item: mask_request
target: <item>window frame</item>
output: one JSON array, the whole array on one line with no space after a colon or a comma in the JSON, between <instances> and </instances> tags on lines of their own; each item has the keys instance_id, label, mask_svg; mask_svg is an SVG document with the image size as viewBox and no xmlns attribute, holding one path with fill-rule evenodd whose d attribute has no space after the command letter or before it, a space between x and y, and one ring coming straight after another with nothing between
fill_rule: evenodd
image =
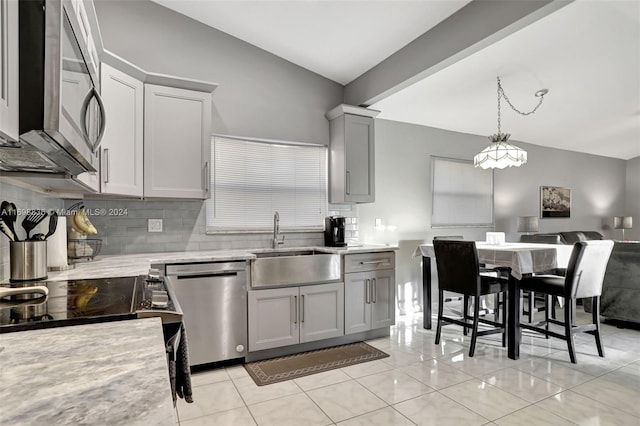
<instances>
[{"instance_id":1,"label":"window frame","mask_svg":"<svg viewBox=\"0 0 640 426\"><path fill-rule=\"evenodd\" d=\"M490 170L489 180L490 200L490 210L491 222L485 222L481 221L475 222L466 222L460 221L440 222L434 223L434 215L438 201L439 201L435 190L437 183L438 176L436 176L436 164L438 161L443 162L463 163L476 170L480 170L487 171L489 170L479 169L475 168L473 161L471 160L437 156L430 156L431 178L431 212L430 223L432 229L449 228L491 228L495 227L494 189L494 171Z\"/></svg>"}]
</instances>

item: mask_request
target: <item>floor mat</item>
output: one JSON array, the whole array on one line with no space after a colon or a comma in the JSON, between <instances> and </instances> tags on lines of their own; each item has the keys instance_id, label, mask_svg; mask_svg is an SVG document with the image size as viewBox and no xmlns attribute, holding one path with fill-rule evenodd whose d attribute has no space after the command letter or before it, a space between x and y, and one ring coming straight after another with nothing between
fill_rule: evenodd
<instances>
[{"instance_id":1,"label":"floor mat","mask_svg":"<svg viewBox=\"0 0 640 426\"><path fill-rule=\"evenodd\" d=\"M343 345L286 356L260 361L253 362L245 364L244 367L255 382L259 386L280 382L351 365L388 357L389 355L363 342L358 342L350 344Z\"/></svg>"}]
</instances>

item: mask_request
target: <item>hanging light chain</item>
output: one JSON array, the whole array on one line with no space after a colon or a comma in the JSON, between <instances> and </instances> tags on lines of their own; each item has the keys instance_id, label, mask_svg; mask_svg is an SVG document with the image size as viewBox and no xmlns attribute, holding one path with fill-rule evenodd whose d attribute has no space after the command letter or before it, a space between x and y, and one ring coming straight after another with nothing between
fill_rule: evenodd
<instances>
[{"instance_id":1,"label":"hanging light chain","mask_svg":"<svg viewBox=\"0 0 640 426\"><path fill-rule=\"evenodd\" d=\"M501 98L504 94L500 81L500 77L497 77L498 81L497 92L497 113L498 135L502 134L501 133Z\"/></svg>"},{"instance_id":2,"label":"hanging light chain","mask_svg":"<svg viewBox=\"0 0 640 426\"><path fill-rule=\"evenodd\" d=\"M500 129L500 96L504 97L504 98L513 111L514 111L521 115L526 116L535 113L542 103L544 99L544 96L547 92L546 88L537 92L536 93L536 97L540 97L538 103L531 111L527 112L521 111L514 106L509 99L505 93L501 85L500 77L497 77L498 85L498 129Z\"/></svg>"}]
</instances>

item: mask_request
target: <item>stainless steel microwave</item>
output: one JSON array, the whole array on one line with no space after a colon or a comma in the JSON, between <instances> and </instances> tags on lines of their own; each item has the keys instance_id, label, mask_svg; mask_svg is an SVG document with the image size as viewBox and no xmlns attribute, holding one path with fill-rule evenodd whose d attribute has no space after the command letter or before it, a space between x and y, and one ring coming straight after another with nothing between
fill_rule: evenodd
<instances>
[{"instance_id":1,"label":"stainless steel microwave","mask_svg":"<svg viewBox=\"0 0 640 426\"><path fill-rule=\"evenodd\" d=\"M19 127L20 141L12 146L4 146L0 151L0 169L5 171L59 173L74 176L87 171L93 172L98 170L98 149L105 127L105 113L101 98L97 67L89 53L86 25L72 0L31 0L19 2Z\"/></svg>"}]
</instances>

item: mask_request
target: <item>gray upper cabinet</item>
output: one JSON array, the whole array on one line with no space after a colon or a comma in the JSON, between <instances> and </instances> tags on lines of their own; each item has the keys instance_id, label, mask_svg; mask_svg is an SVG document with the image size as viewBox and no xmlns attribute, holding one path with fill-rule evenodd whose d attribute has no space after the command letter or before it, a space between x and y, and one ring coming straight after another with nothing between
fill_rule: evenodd
<instances>
[{"instance_id":1,"label":"gray upper cabinet","mask_svg":"<svg viewBox=\"0 0 640 426\"><path fill-rule=\"evenodd\" d=\"M18 1L10 0L0 0L0 138L6 138L17 141L19 136L18 121L18 95L19 85L18 62L18 50L19 46L18 31Z\"/></svg>"},{"instance_id":2,"label":"gray upper cabinet","mask_svg":"<svg viewBox=\"0 0 640 426\"><path fill-rule=\"evenodd\" d=\"M326 118L330 121L329 202L334 204L347 203L365 203L375 201L375 174L374 117L380 112L346 105L340 105L326 114Z\"/></svg>"},{"instance_id":3,"label":"gray upper cabinet","mask_svg":"<svg viewBox=\"0 0 640 426\"><path fill-rule=\"evenodd\" d=\"M143 140L144 118L144 84L139 80L102 62L101 67L101 88L104 105L109 114L101 147L101 192L107 194L143 197Z\"/></svg>"},{"instance_id":4,"label":"gray upper cabinet","mask_svg":"<svg viewBox=\"0 0 640 426\"><path fill-rule=\"evenodd\" d=\"M207 199L210 194L210 159L212 93L168 87L152 84L144 84L144 197Z\"/></svg>"}]
</instances>

